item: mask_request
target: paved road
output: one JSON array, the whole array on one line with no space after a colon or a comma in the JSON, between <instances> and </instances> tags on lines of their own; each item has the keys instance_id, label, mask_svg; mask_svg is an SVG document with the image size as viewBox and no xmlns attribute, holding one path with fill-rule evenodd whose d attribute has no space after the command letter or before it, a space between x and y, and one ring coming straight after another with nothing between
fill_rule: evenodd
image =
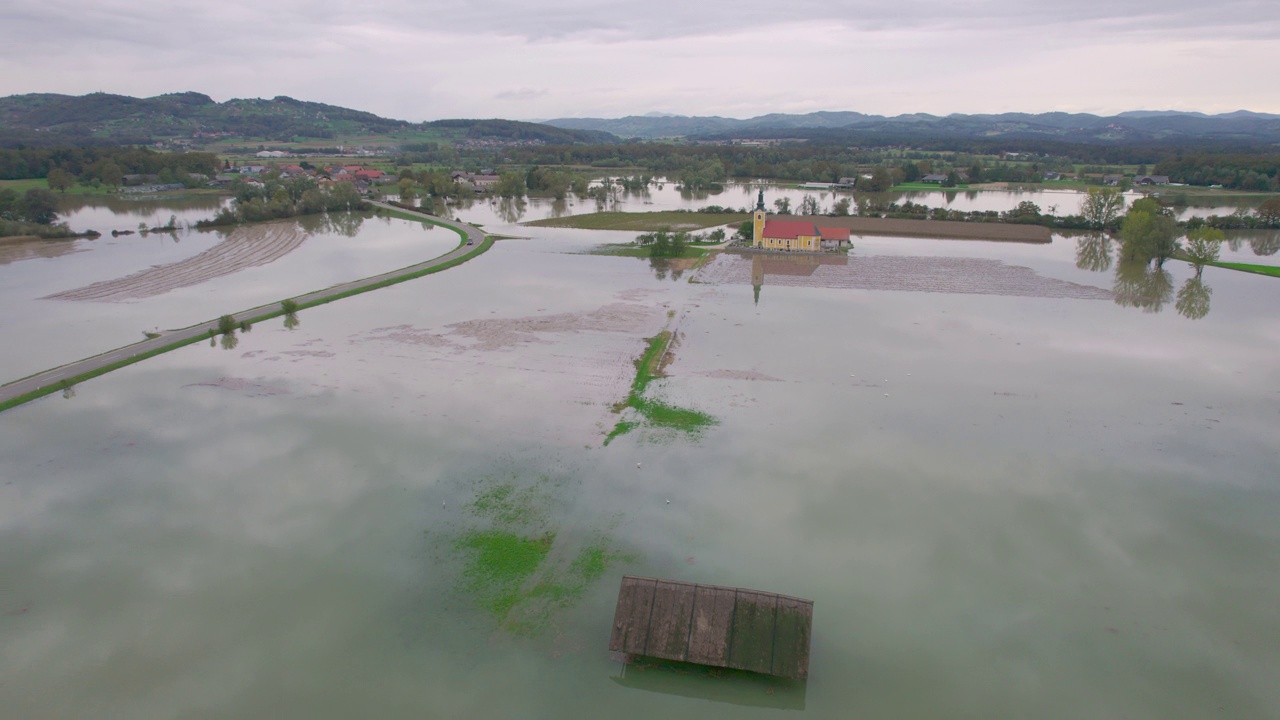
<instances>
[{"instance_id":1,"label":"paved road","mask_svg":"<svg viewBox=\"0 0 1280 720\"><path fill-rule=\"evenodd\" d=\"M163 332L161 336L112 350L0 386L0 403L45 388L56 387L62 382L116 363L187 340L209 337L209 330L217 330L217 319L186 328ZM304 307L310 304L386 281L418 273L480 251L485 232L472 226L432 216L425 216L438 224L457 230L465 235L466 241L450 252L419 264L327 288L295 297L295 302ZM255 322L259 317L279 313L279 303L271 303L233 314L237 324L242 321ZM375 206L400 212L404 210L379 202L373 202Z\"/></svg>"}]
</instances>

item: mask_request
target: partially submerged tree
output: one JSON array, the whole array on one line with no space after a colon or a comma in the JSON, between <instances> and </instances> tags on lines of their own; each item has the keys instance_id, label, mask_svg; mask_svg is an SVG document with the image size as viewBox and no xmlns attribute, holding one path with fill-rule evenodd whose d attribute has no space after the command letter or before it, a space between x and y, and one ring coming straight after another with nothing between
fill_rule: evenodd
<instances>
[{"instance_id":1,"label":"partially submerged tree","mask_svg":"<svg viewBox=\"0 0 1280 720\"><path fill-rule=\"evenodd\" d=\"M1164 261L1175 254L1178 248L1177 237L1177 222L1155 199L1144 198L1134 202L1122 223L1120 233L1126 258L1147 262L1155 259L1157 266L1162 266Z\"/></svg>"},{"instance_id":2,"label":"partially submerged tree","mask_svg":"<svg viewBox=\"0 0 1280 720\"><path fill-rule=\"evenodd\" d=\"M1123 194L1118 187L1095 187L1088 190L1082 207L1081 214L1092 226L1098 229L1103 229L1114 224L1124 207L1124 199Z\"/></svg>"},{"instance_id":3,"label":"partially submerged tree","mask_svg":"<svg viewBox=\"0 0 1280 720\"><path fill-rule=\"evenodd\" d=\"M1224 239L1223 231L1213 228L1198 228L1188 233L1183 249L1183 253L1196 269L1197 278L1201 273L1205 264L1214 262L1218 259L1221 245Z\"/></svg>"}]
</instances>

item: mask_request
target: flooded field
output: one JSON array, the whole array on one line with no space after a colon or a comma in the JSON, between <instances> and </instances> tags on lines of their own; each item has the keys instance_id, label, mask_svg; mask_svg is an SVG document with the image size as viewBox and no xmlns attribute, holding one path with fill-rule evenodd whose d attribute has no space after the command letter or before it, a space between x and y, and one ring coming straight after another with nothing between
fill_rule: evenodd
<instances>
[{"instance_id":1,"label":"flooded field","mask_svg":"<svg viewBox=\"0 0 1280 720\"><path fill-rule=\"evenodd\" d=\"M515 227L500 202L477 202L457 214L515 238L452 270L259 324L231 349L197 343L0 415L0 705L15 717L674 717L1037 717L1280 717L1280 589L1273 576L1280 547L1277 414L1280 281L1175 261L1136 272L1099 239L1055 237L1049 246L863 237L849 257L719 255L702 266L586 253L630 234ZM9 304L79 338L60 342L37 324L5 319L3 337L89 355L161 317L203 319L374 265L428 257L443 234L373 218L350 234L320 229L279 260L157 295L114 302L39 299L199 256L217 246L207 235L180 234L181 254L129 242L0 265ZM625 665L606 650L622 573L759 589L815 600L808 682ZM706 416L698 433L638 418L629 395L640 402ZM664 331L676 339L657 376L635 393L640 362ZM9 375L58 352L5 350ZM1247 238L1233 252L1256 258ZM638 424L604 443L622 421ZM531 201L523 216L552 211Z\"/></svg>"}]
</instances>

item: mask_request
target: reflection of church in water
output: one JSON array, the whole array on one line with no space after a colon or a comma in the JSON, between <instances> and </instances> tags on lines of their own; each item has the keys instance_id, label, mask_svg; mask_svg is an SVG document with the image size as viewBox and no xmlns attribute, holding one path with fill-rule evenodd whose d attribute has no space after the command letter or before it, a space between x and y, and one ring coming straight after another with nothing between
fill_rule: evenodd
<instances>
[{"instance_id":1,"label":"reflection of church in water","mask_svg":"<svg viewBox=\"0 0 1280 720\"><path fill-rule=\"evenodd\" d=\"M758 305L762 287L766 284L766 276L811 277L820 266L848 266L848 257L843 254L775 254L751 253L752 269L751 273L754 296L754 302ZM789 284L803 284L801 283L785 283Z\"/></svg>"}]
</instances>

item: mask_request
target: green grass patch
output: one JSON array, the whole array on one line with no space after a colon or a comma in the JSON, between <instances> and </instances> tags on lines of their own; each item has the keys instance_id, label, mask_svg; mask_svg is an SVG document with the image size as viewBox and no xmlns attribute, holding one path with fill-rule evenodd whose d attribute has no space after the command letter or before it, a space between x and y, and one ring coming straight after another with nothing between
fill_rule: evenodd
<instances>
[{"instance_id":1,"label":"green grass patch","mask_svg":"<svg viewBox=\"0 0 1280 720\"><path fill-rule=\"evenodd\" d=\"M601 212L529 221L522 224L527 226L646 232L656 231L665 228L675 230L694 230L741 223L749 219L750 215L735 213L708 213L657 211L653 212Z\"/></svg>"},{"instance_id":2,"label":"green grass patch","mask_svg":"<svg viewBox=\"0 0 1280 720\"><path fill-rule=\"evenodd\" d=\"M13 180L0 180L0 189L9 189L21 194L30 189L40 189L49 190L46 178L28 178ZM91 195L107 195L115 192L116 188L104 185L97 187L74 184L65 191L58 190L52 191L56 195L74 195L78 196Z\"/></svg>"},{"instance_id":3,"label":"green grass patch","mask_svg":"<svg viewBox=\"0 0 1280 720\"><path fill-rule=\"evenodd\" d=\"M889 191L954 191L968 189L968 184L961 184L951 187L945 187L938 183L905 182L894 186Z\"/></svg>"},{"instance_id":4,"label":"green grass patch","mask_svg":"<svg viewBox=\"0 0 1280 720\"><path fill-rule=\"evenodd\" d=\"M698 411L676 407L656 400L647 400L641 399L638 403L632 406L645 416L649 423L657 427L667 428L679 430L688 434L697 434L707 427L716 424L717 420L708 414Z\"/></svg>"},{"instance_id":5,"label":"green grass patch","mask_svg":"<svg viewBox=\"0 0 1280 720\"><path fill-rule=\"evenodd\" d=\"M563 505L562 486L545 475L527 484L514 475L508 479L485 478L477 483L475 496L467 507L470 528L451 541L451 549L465 560L456 588L473 599L477 607L492 615L502 629L515 635L534 636L552 625L556 613L573 605L614 564L629 558L613 549L608 531L614 527L589 531L585 540L574 552L574 538L566 538L551 519L551 509Z\"/></svg>"},{"instance_id":6,"label":"green grass patch","mask_svg":"<svg viewBox=\"0 0 1280 720\"><path fill-rule=\"evenodd\" d=\"M508 531L492 530L468 533L459 539L454 548L471 556L463 573L463 588L477 598L478 605L501 618L506 616L522 597L521 586L540 566L555 539L554 532L535 537L524 537Z\"/></svg>"},{"instance_id":7,"label":"green grass patch","mask_svg":"<svg viewBox=\"0 0 1280 720\"><path fill-rule=\"evenodd\" d=\"M673 332L665 330L653 337L646 339L646 349L634 362L636 369L636 376L632 384L632 396L638 396L643 394L649 382L659 375L662 360L673 338Z\"/></svg>"},{"instance_id":8,"label":"green grass patch","mask_svg":"<svg viewBox=\"0 0 1280 720\"><path fill-rule=\"evenodd\" d=\"M1207 264L1228 269L1276 277L1280 277L1280 266L1245 263L1225 262L1218 261Z\"/></svg>"},{"instance_id":9,"label":"green grass patch","mask_svg":"<svg viewBox=\"0 0 1280 720\"><path fill-rule=\"evenodd\" d=\"M657 400L643 398L644 394L651 380L662 376L662 369L668 360L668 352L675 338L673 332L664 330L655 337L647 338L645 351L635 360L636 372L628 397L613 407L619 414L628 408L635 411L635 419L620 419L602 442L606 446L616 438L640 427L646 426L663 429L677 430L689 436L698 437L706 428L719 423L713 416L698 411L682 408Z\"/></svg>"}]
</instances>

